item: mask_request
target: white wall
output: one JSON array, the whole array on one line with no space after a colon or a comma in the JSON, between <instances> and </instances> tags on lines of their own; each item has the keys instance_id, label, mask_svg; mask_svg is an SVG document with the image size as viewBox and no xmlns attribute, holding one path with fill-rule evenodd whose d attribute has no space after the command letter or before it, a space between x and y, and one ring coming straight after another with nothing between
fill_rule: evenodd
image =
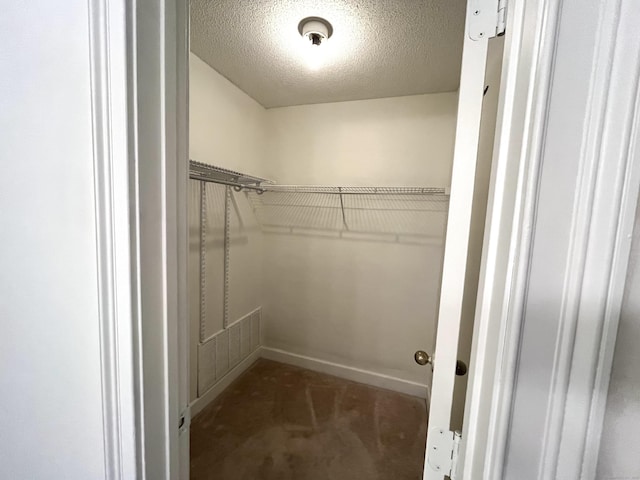
<instances>
[{"instance_id":1,"label":"white wall","mask_svg":"<svg viewBox=\"0 0 640 480\"><path fill-rule=\"evenodd\" d=\"M189 101L190 129L190 155L193 160L260 176L265 174L266 110L259 104L219 74L191 52L190 57Z\"/></svg>"},{"instance_id":2,"label":"white wall","mask_svg":"<svg viewBox=\"0 0 640 480\"><path fill-rule=\"evenodd\" d=\"M267 110L269 143L268 175L279 183L334 185L387 185L396 186L409 185L450 186L451 160L454 135L455 113L457 93L444 93L348 102L297 106Z\"/></svg>"},{"instance_id":3,"label":"white wall","mask_svg":"<svg viewBox=\"0 0 640 480\"><path fill-rule=\"evenodd\" d=\"M623 303L617 337L601 442L598 463L597 479L602 480L610 478L633 478L640 476L640 457L634 453L640 451L640 371L638 367L640 363L640 313L640 208L637 212Z\"/></svg>"},{"instance_id":4,"label":"white wall","mask_svg":"<svg viewBox=\"0 0 640 480\"><path fill-rule=\"evenodd\" d=\"M266 110L193 54L190 54L190 157L194 160L254 175L265 175ZM262 237L245 194L233 192L230 213L229 323L234 322L261 306L261 241ZM205 276L205 339L223 330L224 237L225 187L211 183L206 185L207 201ZM199 280L200 271L199 240L200 191L199 182L190 181L190 261L189 265L190 331L190 396L192 401L198 397L198 352L200 311ZM215 352L209 353L210 346L200 354L201 394L204 393L202 372L207 379L207 386L212 381L218 381L228 370L228 366L220 370L220 363L215 364ZM218 349L222 345L219 338Z\"/></svg>"},{"instance_id":5,"label":"white wall","mask_svg":"<svg viewBox=\"0 0 640 480\"><path fill-rule=\"evenodd\" d=\"M264 234L264 256L265 346L419 383L426 384L428 370L413 363L413 353L418 349L433 350L443 248L442 237L422 246L366 240L351 240L328 238L316 231L317 235ZM392 185L449 186L453 145L457 94L441 94L280 108L267 110L270 137L268 174L279 183L341 185Z\"/></svg>"},{"instance_id":6,"label":"white wall","mask_svg":"<svg viewBox=\"0 0 640 480\"><path fill-rule=\"evenodd\" d=\"M0 436L0 478L48 479L54 477L70 479L105 478L102 407L95 205L89 43L89 14L87 1L69 1L63 9L55 1L5 2L0 20L0 42L3 52L0 56L0 156L2 164L0 179L0 224L2 228L0 255L0 392L0 422L3 432Z\"/></svg>"},{"instance_id":7,"label":"white wall","mask_svg":"<svg viewBox=\"0 0 640 480\"><path fill-rule=\"evenodd\" d=\"M264 238L265 286L265 345L297 354L415 382L426 385L427 370L413 363L413 353L419 349L431 350L434 344L436 313L443 248L442 244L427 245L410 245L303 236L270 234Z\"/></svg>"},{"instance_id":8,"label":"white wall","mask_svg":"<svg viewBox=\"0 0 640 480\"><path fill-rule=\"evenodd\" d=\"M265 110L192 54L191 77L191 158L264 176L282 184L343 185L383 185L450 186L457 94L451 93L289 107ZM412 354L419 349L433 351L443 248L443 229L438 227L439 238L417 245L383 242L376 238L342 240L324 237L320 231L314 236L267 234L262 241L262 291L264 323L264 345L422 384L427 384L427 370L413 363ZM207 335L221 329L221 310L213 310L221 297L221 286L210 274L220 279L221 269L212 265L222 263L221 244L217 241L217 249L207 250L207 289L212 288L207 301ZM236 267L232 266L234 283L231 292L255 292L256 265L242 260L239 253ZM238 199L247 226L251 216L243 200ZM197 319L192 315L192 343L197 341ZM479 177L486 184L488 166ZM486 188L481 188L480 197L486 194ZM234 308L234 317L243 313ZM197 286L197 278L192 276L192 284ZM197 361L192 353L192 367Z\"/></svg>"}]
</instances>

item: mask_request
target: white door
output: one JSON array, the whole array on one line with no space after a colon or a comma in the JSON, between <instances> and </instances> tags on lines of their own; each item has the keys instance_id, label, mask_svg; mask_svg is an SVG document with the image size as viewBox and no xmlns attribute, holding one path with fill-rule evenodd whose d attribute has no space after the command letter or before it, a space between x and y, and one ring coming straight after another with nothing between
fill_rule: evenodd
<instances>
[{"instance_id":1,"label":"white door","mask_svg":"<svg viewBox=\"0 0 640 480\"><path fill-rule=\"evenodd\" d=\"M453 477L452 462L457 446L457 434L450 430L451 418L466 270L477 158L488 42L489 38L495 36L499 18L498 1L469 0L467 9L460 84L449 209L435 350L433 354L433 376L423 479L428 480L441 480L446 476Z\"/></svg>"}]
</instances>

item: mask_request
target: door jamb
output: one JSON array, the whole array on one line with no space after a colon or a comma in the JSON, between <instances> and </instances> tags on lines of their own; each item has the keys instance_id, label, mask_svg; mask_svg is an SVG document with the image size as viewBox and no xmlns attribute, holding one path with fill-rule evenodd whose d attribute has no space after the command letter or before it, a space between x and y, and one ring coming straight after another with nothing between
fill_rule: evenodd
<instances>
[{"instance_id":1,"label":"door jamb","mask_svg":"<svg viewBox=\"0 0 640 480\"><path fill-rule=\"evenodd\" d=\"M564 478L594 478L618 321L640 180L640 167L636 161L640 150L640 98L637 92L640 76L628 77L630 58L638 65L640 45L633 37L640 10L625 13L620 9L633 3L620 0L589 10L605 33L598 37L589 80L593 92L584 126L582 159L597 171L597 181L583 181L576 191L577 203L568 221L578 226L572 241L586 252L588 247L598 251L579 260L578 268L569 269L569 274L588 268L594 281L562 293L570 311L583 312L578 316L557 319L562 323L575 322L575 329L567 328L557 350L552 372L557 381L550 387L546 429L539 472L526 472L546 478L557 473ZM541 1L537 2L512 2L509 6L505 52L492 182L474 331L474 341L466 406L459 479L502 479L518 361L524 301L527 289L531 246L535 225L539 179L562 2ZM583 199L594 198L593 208L586 217ZM612 258L613 264L608 266L597 259ZM593 303L603 306L601 311L593 311ZM506 175L517 181L505 182Z\"/></svg>"},{"instance_id":2,"label":"door jamb","mask_svg":"<svg viewBox=\"0 0 640 480\"><path fill-rule=\"evenodd\" d=\"M532 227L535 198L530 195L535 189L539 168L538 157L543 131L555 41L558 2L541 0L537 2L510 2L507 8L506 32L489 195L475 318L458 472L458 477L467 480L482 478L497 478L495 469L502 464L506 434L505 416L510 410L510 388L507 379L512 377L519 333L518 325L508 320L517 313L512 310L517 301L517 294L522 292L522 279L517 279L518 259L528 260L529 237Z\"/></svg>"},{"instance_id":3,"label":"door jamb","mask_svg":"<svg viewBox=\"0 0 640 480\"><path fill-rule=\"evenodd\" d=\"M514 313L511 309L523 284L517 281L516 260L527 261L526 238L530 238L535 199L531 194L535 189L537 166L536 161L541 146L556 34L557 1L540 0L531 2L512 2L508 9L507 33L494 157L497 166L492 174L491 202L488 211L489 224L486 232L475 330L483 332L474 343L465 414L465 430L461 454L462 478L492 478L492 466L502 465L503 456L505 417L499 415L501 407L509 413L509 376L513 374L515 365L512 354L517 351L519 327L511 322ZM165 258L165 279L173 285L182 275L179 263L184 261L178 238L182 234L177 222L184 205L179 204L180 181L184 174L177 160L184 152L186 129L180 130L178 116L188 111L188 96L177 93L175 103L164 110L167 134L171 128L177 128L172 142L163 143L165 164L158 167L164 176L165 214L163 229L164 254L174 259ZM171 421L176 420L180 410L177 375L179 359L177 353L179 316L184 314L184 299L175 301L164 318L166 373L165 382L166 410L162 419L168 430L164 460L167 467L166 478L178 478L178 458L177 425L171 425ZM176 35L185 38L188 20L183 16L176 17L180 2L164 0L159 12L164 43L156 47L162 58L161 79L165 88L175 88L170 71L177 64L184 68L183 49L173 50L172 42L177 42ZM487 334L497 327L500 343L490 348ZM509 288L500 292L496 281L489 281L490 275L499 279ZM482 423L480 411L491 411L490 422ZM506 175L515 175L517 182L511 186L503 182ZM509 199L516 199L516 208L507 208ZM117 347L130 348L132 344L118 341ZM487 452L481 452L478 447L485 441L487 445ZM146 429L143 424L138 434L144 439ZM489 370L495 371L495 375L487 377ZM165 295L170 286L165 282ZM138 214L144 209L138 204ZM136 117L134 122L145 121ZM493 363L496 369L488 368Z\"/></svg>"}]
</instances>

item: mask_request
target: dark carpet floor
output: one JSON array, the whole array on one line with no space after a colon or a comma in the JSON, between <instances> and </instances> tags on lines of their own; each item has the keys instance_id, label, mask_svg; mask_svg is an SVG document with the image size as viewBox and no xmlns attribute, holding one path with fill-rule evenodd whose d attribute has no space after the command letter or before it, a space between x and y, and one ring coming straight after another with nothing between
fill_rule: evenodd
<instances>
[{"instance_id":1,"label":"dark carpet floor","mask_svg":"<svg viewBox=\"0 0 640 480\"><path fill-rule=\"evenodd\" d=\"M191 426L191 480L419 480L422 474L427 418L424 400L414 397L267 360L260 359L199 414L193 420Z\"/></svg>"}]
</instances>

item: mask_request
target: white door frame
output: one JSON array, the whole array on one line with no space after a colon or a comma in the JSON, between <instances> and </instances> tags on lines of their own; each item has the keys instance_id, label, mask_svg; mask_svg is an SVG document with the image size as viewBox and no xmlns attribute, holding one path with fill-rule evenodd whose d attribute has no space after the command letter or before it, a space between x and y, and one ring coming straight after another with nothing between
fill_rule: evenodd
<instances>
[{"instance_id":1,"label":"white door frame","mask_svg":"<svg viewBox=\"0 0 640 480\"><path fill-rule=\"evenodd\" d=\"M187 257L188 247L187 212L188 142L188 2L177 0L146 0L129 3L129 28L131 43L129 50L131 88L130 93L132 176L131 187L135 195L131 202L134 230L133 241L135 256L134 272L138 289L136 293L139 333L138 353L141 364L141 417L143 476L149 479L187 479L189 466L188 363ZM179 418L186 413L184 424Z\"/></svg>"},{"instance_id":2,"label":"white door frame","mask_svg":"<svg viewBox=\"0 0 640 480\"><path fill-rule=\"evenodd\" d=\"M513 376L513 357L517 352L518 331L509 315L517 315L512 306L517 303L518 288L514 286L518 258L526 258L527 234L531 228L531 212L536 201L530 194L539 168L537 154L540 147L555 38L555 2L541 0L529 2L511 1L507 8L507 21L491 177L480 275L479 280L463 429L459 455L458 476L467 480L498 478L495 468L502 465L505 444L503 411L508 413L510 401L505 379Z\"/></svg>"},{"instance_id":3,"label":"white door frame","mask_svg":"<svg viewBox=\"0 0 640 480\"><path fill-rule=\"evenodd\" d=\"M190 1L177 1L175 10L176 48L175 54L176 68L176 109L177 121L175 126L176 130L177 181L178 267L178 374L179 378L178 399L178 407L182 418L178 420L182 425L179 431L179 479L188 480L190 476L190 424L191 420L190 401L190 336L188 274L188 260L189 238L188 224L189 140L189 101Z\"/></svg>"},{"instance_id":4,"label":"white door frame","mask_svg":"<svg viewBox=\"0 0 640 480\"><path fill-rule=\"evenodd\" d=\"M93 129L96 147L94 154L97 199L98 233L103 369L103 406L105 422L105 471L107 479L188 479L188 371L187 352L188 332L186 286L187 250L188 106L188 2L173 0L124 1L90 0ZM179 432L180 414L187 411L184 433Z\"/></svg>"},{"instance_id":5,"label":"white door frame","mask_svg":"<svg viewBox=\"0 0 640 480\"><path fill-rule=\"evenodd\" d=\"M112 291L107 283L101 293L105 308L107 334L117 328L116 336L106 336L102 347L115 354L104 358L121 371L106 374L107 393L118 391L125 407L114 412L115 398L105 400L105 420L121 427L110 444L109 465L124 465L108 473L108 478L129 478L128 472L136 471L136 478L180 478L180 439L177 426L182 400L180 386L181 354L178 346L186 340L179 332L185 318L186 218L187 139L188 17L186 2L167 0L134 4L93 0L92 11L96 16L96 41L107 41L106 49L97 44L99 72L109 72L110 84L98 86L98 105L108 105L114 117L103 115L104 126L113 118L112 130L102 133L112 152L122 152L125 144L133 163L129 170L103 153L107 163L97 163L104 173L99 182L110 189L101 200L114 217L106 217L112 229L101 233L101 252L106 253L103 275L109 281L112 267ZM559 1L535 0L526 2L512 1L509 7L489 209L480 286L459 473L469 479L500 478L510 410L510 398L519 343L518 302L522 301L525 282L522 276L526 263L535 203L536 184L557 34L556 26ZM638 173L628 165L620 191L620 209L608 214L618 219L615 241L610 244L616 263L607 295L607 316L602 318L606 335L595 351L597 379L596 397L587 419L591 434L583 454L597 452L598 422L604 409L602 393L606 391L615 336L616 308L625 269L625 236L629 229L631 205L637 192ZM134 286L130 310L124 292L133 281ZM630 155L632 138L637 146L640 141L628 134L629 150L618 155ZM128 97L125 101L121 92L126 78ZM132 240L132 251L121 242L128 237ZM573 358L563 355L558 369ZM134 460L128 452L129 445L136 445ZM116 107L127 101L127 113ZM126 204L134 218L126 218ZM120 127L127 121L126 137Z\"/></svg>"},{"instance_id":6,"label":"white door frame","mask_svg":"<svg viewBox=\"0 0 640 480\"><path fill-rule=\"evenodd\" d=\"M495 152L493 180L478 298L459 476L466 479L537 478L594 478L606 398L640 180L640 102L639 97L640 47L636 32L640 9L633 1L589 2L510 2ZM565 266L559 314L536 339L523 330L526 302L530 300L532 244L538 233L570 246L561 262ZM519 412L514 401L518 371L523 369L522 346L553 346L549 364L546 400L536 405L546 414L539 433L526 429L519 453L527 457L527 466L503 470L513 445L512 424L516 415L531 415L530 408ZM558 107L571 121L571 138L548 141L559 131L546 131L552 106L563 98L553 97L555 62L564 41L561 61L571 64L567 87L588 85L582 111ZM568 183L539 191L543 169L562 160L563 155L571 155L575 174L564 172L560 179L577 179L571 207L563 214L555 212L561 205L548 200L555 191L572 188ZM547 208L571 229L566 239L553 228L544 232L538 224L541 202L546 196ZM533 347L530 373L519 375L533 380L542 373ZM585 25L590 25L588 42L575 33L585 31ZM532 300L550 303L549 296ZM567 144L577 146L563 151Z\"/></svg>"},{"instance_id":7,"label":"white door frame","mask_svg":"<svg viewBox=\"0 0 640 480\"><path fill-rule=\"evenodd\" d=\"M139 423L141 410L139 401L138 327L135 313L134 280L132 276L133 258L131 247L129 142L131 123L128 113L128 69L126 52L130 48L127 37L127 9L124 1L90 0L89 5L89 52L91 67L91 92L94 180L95 185L98 289L100 308L100 342L102 373L102 399L104 434L105 479L110 480L133 478L143 478L142 446L143 436Z\"/></svg>"}]
</instances>

